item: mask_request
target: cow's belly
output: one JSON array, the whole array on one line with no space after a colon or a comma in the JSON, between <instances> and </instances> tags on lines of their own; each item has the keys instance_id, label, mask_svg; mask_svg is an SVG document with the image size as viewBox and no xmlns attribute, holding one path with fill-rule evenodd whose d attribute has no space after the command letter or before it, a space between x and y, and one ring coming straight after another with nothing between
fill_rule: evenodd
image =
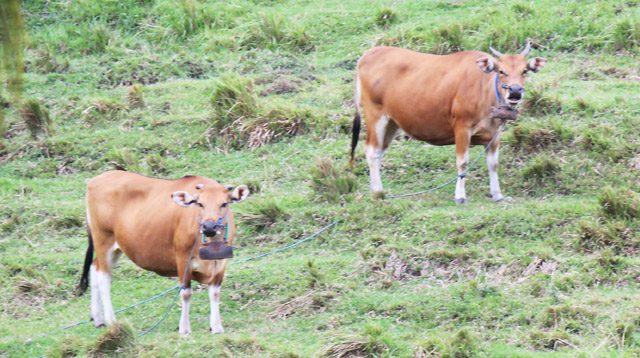
<instances>
[{"instance_id":1,"label":"cow's belly","mask_svg":"<svg viewBox=\"0 0 640 358\"><path fill-rule=\"evenodd\" d=\"M448 145L456 143L453 131L447 127L435 125L430 125L427 123L420 123L404 121L405 122L396 121L401 129L409 136L415 139L427 142L433 145Z\"/></svg>"},{"instance_id":2,"label":"cow's belly","mask_svg":"<svg viewBox=\"0 0 640 358\"><path fill-rule=\"evenodd\" d=\"M116 240L121 251L133 262L138 266L146 270L155 272L164 276L177 276L177 269L175 253L173 249L173 244L159 243L155 240L142 238L134 239L119 237L116 233Z\"/></svg>"}]
</instances>

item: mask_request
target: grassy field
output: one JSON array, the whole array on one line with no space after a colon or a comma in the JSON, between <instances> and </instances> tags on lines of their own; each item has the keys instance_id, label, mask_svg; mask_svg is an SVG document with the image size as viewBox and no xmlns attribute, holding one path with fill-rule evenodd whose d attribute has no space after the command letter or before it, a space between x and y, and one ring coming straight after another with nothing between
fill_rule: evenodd
<instances>
[{"instance_id":1,"label":"grassy field","mask_svg":"<svg viewBox=\"0 0 640 358\"><path fill-rule=\"evenodd\" d=\"M24 105L1 93L7 108L0 160L0 357L115 355L126 356L339 356L343 354L388 357L566 357L583 356L638 357L640 346L640 1L449 1L123 0L25 0L23 5L28 27ZM87 179L113 167L171 179L196 173L230 184L248 184L255 194L234 209L239 216L238 260L294 242L339 218L340 224L313 241L259 261L230 264L222 291L221 311L225 333L213 337L209 332L207 288L196 286L191 312L193 333L188 339L178 336L178 304L154 331L108 353L97 342L106 330L83 325L61 332L57 328L89 317L89 297L74 295L87 245L84 224L84 190ZM467 49L515 51L529 38L538 45L533 54L548 58L548 66L528 79L523 115L505 132L501 154L501 183L509 202L495 204L488 199L488 176L483 162L468 176L468 205L455 205L452 185L430 195L394 200L374 200L369 193L366 161L360 146L353 174L347 168L354 70L357 58L372 45L394 45L438 54ZM430 187L455 176L454 147L433 147L413 140L395 140L383 161L383 182L388 193L402 193ZM125 258L115 270L112 293L115 310L172 287L176 282L139 269ZM175 297L171 295L117 316L138 333L152 326ZM473 148L472 159L483 149Z\"/></svg>"}]
</instances>

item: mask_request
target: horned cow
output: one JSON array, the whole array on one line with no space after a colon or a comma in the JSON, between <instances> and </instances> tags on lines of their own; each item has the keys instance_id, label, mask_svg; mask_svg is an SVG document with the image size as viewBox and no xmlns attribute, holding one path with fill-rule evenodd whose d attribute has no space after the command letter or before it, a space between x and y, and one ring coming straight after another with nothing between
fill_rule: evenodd
<instances>
[{"instance_id":1,"label":"horned cow","mask_svg":"<svg viewBox=\"0 0 640 358\"><path fill-rule=\"evenodd\" d=\"M477 51L467 51L444 55L425 54L395 47L375 47L366 52L358 61L354 98L356 110L353 127L351 151L352 164L360 127L360 106L363 110L366 123L366 140L365 151L370 173L370 186L375 196L383 190L380 174L381 159L399 127L411 137L436 145L446 145L455 144L458 176L455 192L455 202L466 203L465 177L468 161L469 145L491 145L487 152L486 160L489 172L491 198L495 201L503 200L497 173L500 137L491 142L498 129L502 120L492 115L492 108L499 106L514 107L523 99L525 78L529 72L537 72L547 63L545 58L536 57L526 61L525 57L530 51L532 46L528 43L520 54L504 55L491 48L492 55Z\"/></svg>"},{"instance_id":2,"label":"horned cow","mask_svg":"<svg viewBox=\"0 0 640 358\"><path fill-rule=\"evenodd\" d=\"M213 180L198 176L189 176L174 180L157 179L122 171L108 171L90 180L87 186L86 203L89 244L79 287L82 293L91 284L91 316L96 326L111 325L115 320L110 293L112 270L122 252L138 266L163 276L178 277L181 286L180 293L182 309L179 327L180 334L187 334L191 332L189 317L192 278L208 286L211 310L210 327L213 333L223 332L219 310L220 298L220 288L226 268L226 260L201 260L198 256L198 250L203 244L200 239L201 234L213 242L225 240L232 245L236 233L230 204L242 201L249 195L248 186L226 187Z\"/></svg>"}]
</instances>

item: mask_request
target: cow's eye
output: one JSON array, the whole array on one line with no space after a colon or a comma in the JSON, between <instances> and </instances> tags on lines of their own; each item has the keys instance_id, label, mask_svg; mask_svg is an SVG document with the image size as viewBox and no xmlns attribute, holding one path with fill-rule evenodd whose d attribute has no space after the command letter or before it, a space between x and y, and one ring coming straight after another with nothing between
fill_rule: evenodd
<instances>
[{"instance_id":1,"label":"cow's eye","mask_svg":"<svg viewBox=\"0 0 640 358\"><path fill-rule=\"evenodd\" d=\"M226 202L222 204L221 207L224 208L228 206L228 203Z\"/></svg>"},{"instance_id":2,"label":"cow's eye","mask_svg":"<svg viewBox=\"0 0 640 358\"><path fill-rule=\"evenodd\" d=\"M528 73L528 71L526 70L522 72L522 76L526 76Z\"/></svg>"},{"instance_id":3,"label":"cow's eye","mask_svg":"<svg viewBox=\"0 0 640 358\"><path fill-rule=\"evenodd\" d=\"M204 208L204 205L199 202L195 202L196 205L202 208Z\"/></svg>"},{"instance_id":4,"label":"cow's eye","mask_svg":"<svg viewBox=\"0 0 640 358\"><path fill-rule=\"evenodd\" d=\"M509 75L505 72L501 70L499 70L500 75L505 76L505 77Z\"/></svg>"}]
</instances>

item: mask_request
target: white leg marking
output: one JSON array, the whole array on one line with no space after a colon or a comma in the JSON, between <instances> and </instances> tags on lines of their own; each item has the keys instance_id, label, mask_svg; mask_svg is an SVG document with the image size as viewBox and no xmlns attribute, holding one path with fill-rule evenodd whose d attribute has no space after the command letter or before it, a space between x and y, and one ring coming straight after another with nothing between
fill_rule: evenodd
<instances>
[{"instance_id":1,"label":"white leg marking","mask_svg":"<svg viewBox=\"0 0 640 358\"><path fill-rule=\"evenodd\" d=\"M111 273L98 271L96 273L96 279L98 286L100 295L100 299L102 303L104 315L105 323L108 325L112 325L115 321L115 316L112 305L110 295L111 277Z\"/></svg>"},{"instance_id":2,"label":"white leg marking","mask_svg":"<svg viewBox=\"0 0 640 358\"><path fill-rule=\"evenodd\" d=\"M110 248L109 252L108 257L111 264L111 269L115 268L118 261L122 253L122 252L119 248L117 242Z\"/></svg>"},{"instance_id":3,"label":"white leg marking","mask_svg":"<svg viewBox=\"0 0 640 358\"><path fill-rule=\"evenodd\" d=\"M490 193L493 201L500 201L504 199L504 198L501 192L500 185L497 172L498 166L498 162L499 154L498 150L493 151L487 151L486 161L489 173L490 185Z\"/></svg>"},{"instance_id":4,"label":"white leg marking","mask_svg":"<svg viewBox=\"0 0 640 358\"><path fill-rule=\"evenodd\" d=\"M372 192L382 192L383 188L380 174L381 162L384 152L382 149L386 128L389 122L389 118L383 114L379 119L375 126L376 143L378 143L377 147L370 146L366 146L365 150L370 172L370 184Z\"/></svg>"},{"instance_id":5,"label":"white leg marking","mask_svg":"<svg viewBox=\"0 0 640 358\"><path fill-rule=\"evenodd\" d=\"M211 333L215 334L224 332L221 322L221 318L219 309L220 299L220 285L209 285L209 296L211 309L210 318L210 323Z\"/></svg>"},{"instance_id":6,"label":"white leg marking","mask_svg":"<svg viewBox=\"0 0 640 358\"><path fill-rule=\"evenodd\" d=\"M187 335L191 333L191 329L190 325L189 314L190 303L192 292L190 288L180 290L181 303L182 307L181 316L179 326L179 333L182 335Z\"/></svg>"},{"instance_id":7,"label":"white leg marking","mask_svg":"<svg viewBox=\"0 0 640 358\"><path fill-rule=\"evenodd\" d=\"M466 177L458 177L456 184L455 197L455 201L458 203L465 203L467 199L466 196L466 190L465 186L466 182ZM459 175L465 173L467 169L468 165L468 148L462 157L457 156L456 161L458 173Z\"/></svg>"},{"instance_id":8,"label":"white leg marking","mask_svg":"<svg viewBox=\"0 0 640 358\"><path fill-rule=\"evenodd\" d=\"M366 155L369 167L370 175L370 185L372 192L382 192L383 188L382 185L380 173L382 153L383 155L382 149L378 149L372 146L367 146L365 150Z\"/></svg>"},{"instance_id":9,"label":"white leg marking","mask_svg":"<svg viewBox=\"0 0 640 358\"><path fill-rule=\"evenodd\" d=\"M98 282L96 267L92 264L90 268L90 291L91 297L91 316L93 320L96 327L104 326L104 321L102 307L102 303L100 299L100 294Z\"/></svg>"}]
</instances>

